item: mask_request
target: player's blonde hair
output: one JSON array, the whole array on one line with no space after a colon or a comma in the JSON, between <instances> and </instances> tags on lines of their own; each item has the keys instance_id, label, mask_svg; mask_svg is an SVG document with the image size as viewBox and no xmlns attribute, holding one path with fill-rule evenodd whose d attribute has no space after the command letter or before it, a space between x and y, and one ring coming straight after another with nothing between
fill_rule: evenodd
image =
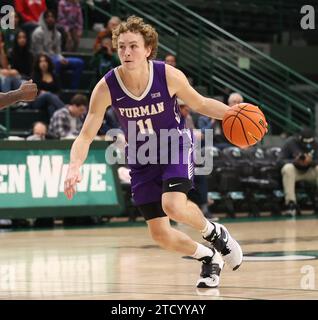
<instances>
[{"instance_id":1,"label":"player's blonde hair","mask_svg":"<svg viewBox=\"0 0 318 320\"><path fill-rule=\"evenodd\" d=\"M151 47L151 53L147 59L150 60L155 58L157 54L158 46L158 34L155 29L155 28L150 25L145 23L142 18L133 15L128 17L127 21L122 22L113 30L112 35L112 43L114 48L117 49L118 43L118 38L120 34L128 32L139 33L143 36L146 48Z\"/></svg>"}]
</instances>

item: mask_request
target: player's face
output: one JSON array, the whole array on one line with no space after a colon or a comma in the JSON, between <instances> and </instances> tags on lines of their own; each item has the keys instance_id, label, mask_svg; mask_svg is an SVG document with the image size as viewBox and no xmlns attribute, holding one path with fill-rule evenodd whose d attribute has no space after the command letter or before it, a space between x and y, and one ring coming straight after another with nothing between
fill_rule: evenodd
<instances>
[{"instance_id":1,"label":"player's face","mask_svg":"<svg viewBox=\"0 0 318 320\"><path fill-rule=\"evenodd\" d=\"M151 48L146 48L143 36L139 33L126 32L119 35L118 40L118 53L122 66L129 69L134 69L138 67L146 61L151 52Z\"/></svg>"}]
</instances>

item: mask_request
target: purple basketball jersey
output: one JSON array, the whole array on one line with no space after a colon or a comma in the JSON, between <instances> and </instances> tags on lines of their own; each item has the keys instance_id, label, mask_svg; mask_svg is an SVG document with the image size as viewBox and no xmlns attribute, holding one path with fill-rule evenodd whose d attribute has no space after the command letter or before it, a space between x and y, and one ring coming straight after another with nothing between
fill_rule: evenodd
<instances>
[{"instance_id":1,"label":"purple basketball jersey","mask_svg":"<svg viewBox=\"0 0 318 320\"><path fill-rule=\"evenodd\" d=\"M113 69L106 74L105 78L111 94L112 106L117 116L125 135L126 140L128 143L128 149L132 148L129 139L133 135L154 133L159 140L163 128L169 130L176 129L177 133L177 147L171 148L169 143L167 148L169 153L173 150L179 154L186 153L189 161L176 163L161 164L159 160L160 155L157 156L158 164L139 164L137 158L137 164L131 165L129 158L130 150L128 150L128 164L131 169L131 181L135 202L138 204L160 200L161 194L160 190L161 186L161 182L170 178L181 177L192 179L193 174L192 151L192 136L189 130L185 128L185 120L181 113L177 101L176 96L171 97L169 93L166 79L165 66L164 62L156 61L149 61L149 79L148 84L143 94L138 97L133 95L125 86L121 79L117 68ZM137 140L135 152L146 142ZM131 132L131 124L134 123L134 127L135 132ZM153 188L149 186L149 182L153 184ZM156 148L160 148L159 141ZM149 191L145 193L145 188Z\"/></svg>"},{"instance_id":2,"label":"purple basketball jersey","mask_svg":"<svg viewBox=\"0 0 318 320\"><path fill-rule=\"evenodd\" d=\"M170 97L167 85L165 71L165 66L164 62L158 61L149 61L149 66L150 74L148 84L143 94L138 97L135 96L127 90L121 79L117 68L111 70L105 75L105 79L108 85L111 94L112 104L126 137L126 141L128 141L128 121L136 121L136 128L141 134L143 130L153 130L159 137L160 133L160 129L179 129L181 130L185 128L185 120L180 113L179 107L176 101L176 96ZM142 141L136 144L142 144Z\"/></svg>"}]
</instances>

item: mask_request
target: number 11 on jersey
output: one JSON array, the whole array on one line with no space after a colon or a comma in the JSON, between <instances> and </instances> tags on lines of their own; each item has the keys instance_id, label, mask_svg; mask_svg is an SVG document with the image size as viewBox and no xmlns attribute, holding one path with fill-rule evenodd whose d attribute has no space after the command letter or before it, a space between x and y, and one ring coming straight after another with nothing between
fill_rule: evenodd
<instances>
[{"instance_id":1,"label":"number 11 on jersey","mask_svg":"<svg viewBox=\"0 0 318 320\"><path fill-rule=\"evenodd\" d=\"M137 121L137 124L139 128L140 133L143 134L147 134L145 133L151 134L155 133L154 132L152 123L151 118L149 118L144 121L142 120Z\"/></svg>"}]
</instances>

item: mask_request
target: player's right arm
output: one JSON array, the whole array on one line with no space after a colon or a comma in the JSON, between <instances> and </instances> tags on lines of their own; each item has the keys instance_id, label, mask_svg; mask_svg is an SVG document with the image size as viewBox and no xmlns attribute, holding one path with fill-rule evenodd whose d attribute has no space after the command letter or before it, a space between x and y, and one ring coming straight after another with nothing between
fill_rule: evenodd
<instances>
[{"instance_id":1,"label":"player's right arm","mask_svg":"<svg viewBox=\"0 0 318 320\"><path fill-rule=\"evenodd\" d=\"M64 185L64 192L68 199L72 199L76 191L76 183L80 182L81 179L80 174L80 168L87 156L91 142L93 141L102 124L107 107L112 104L109 89L103 77L95 87L92 93L90 101L89 110L81 131L79 135L74 142L71 149L69 166Z\"/></svg>"}]
</instances>

